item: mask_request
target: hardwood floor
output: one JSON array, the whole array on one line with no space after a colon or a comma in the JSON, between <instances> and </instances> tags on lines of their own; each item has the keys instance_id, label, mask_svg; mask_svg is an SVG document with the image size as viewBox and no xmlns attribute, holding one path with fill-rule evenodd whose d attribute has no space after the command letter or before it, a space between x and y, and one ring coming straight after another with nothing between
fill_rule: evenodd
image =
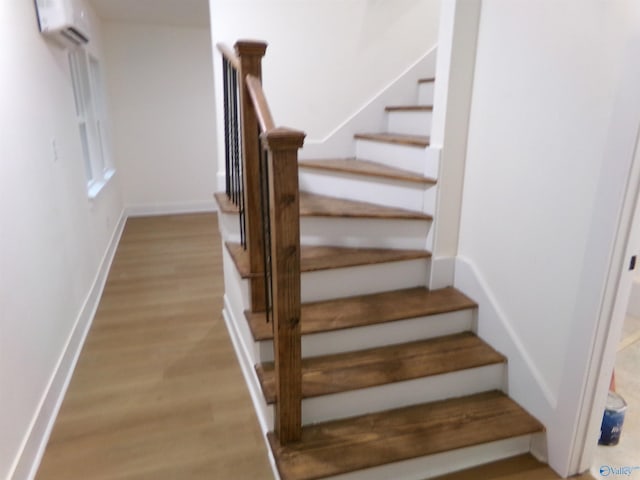
<instances>
[{"instance_id":1,"label":"hardwood floor","mask_svg":"<svg viewBox=\"0 0 640 480\"><path fill-rule=\"evenodd\" d=\"M221 315L223 287L220 242L215 214L192 215L129 219L116 255L99 308L59 415L37 476L37 480L166 479L272 479L265 446L248 393Z\"/></svg>"},{"instance_id":2,"label":"hardwood floor","mask_svg":"<svg viewBox=\"0 0 640 480\"><path fill-rule=\"evenodd\" d=\"M268 462L266 449L243 378L221 316L223 287L220 243L215 214L130 218L118 249L98 311L55 425L36 478L40 480L179 480L207 479L267 480L273 478ZM559 478L546 467L526 455L448 476L441 480L548 480Z\"/></svg>"}]
</instances>

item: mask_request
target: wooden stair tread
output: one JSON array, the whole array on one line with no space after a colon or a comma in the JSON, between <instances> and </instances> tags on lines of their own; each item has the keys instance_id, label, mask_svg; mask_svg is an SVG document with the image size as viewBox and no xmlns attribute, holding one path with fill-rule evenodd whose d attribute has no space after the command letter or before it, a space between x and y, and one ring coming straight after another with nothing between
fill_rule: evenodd
<instances>
[{"instance_id":1,"label":"wooden stair tread","mask_svg":"<svg viewBox=\"0 0 640 480\"><path fill-rule=\"evenodd\" d=\"M433 478L430 480L476 480L480 479L485 480L559 480L562 478L547 465L534 458L530 453L528 453L468 468ZM581 475L570 477L574 480L597 480L587 472Z\"/></svg>"},{"instance_id":2,"label":"wooden stair tread","mask_svg":"<svg viewBox=\"0 0 640 480\"><path fill-rule=\"evenodd\" d=\"M306 398L348 391L429 376L492 364L506 362L505 358L471 332L465 332L436 338L351 352L306 358L302 359L302 397ZM274 366L272 362L257 365L256 369L267 404L276 402Z\"/></svg>"},{"instance_id":3,"label":"wooden stair tread","mask_svg":"<svg viewBox=\"0 0 640 480\"><path fill-rule=\"evenodd\" d=\"M401 105L397 106L387 106L384 111L391 112L428 112L433 110L433 106L423 105Z\"/></svg>"},{"instance_id":4,"label":"wooden stair tread","mask_svg":"<svg viewBox=\"0 0 640 480\"><path fill-rule=\"evenodd\" d=\"M422 78L418 80L418 83L430 83L435 81L435 77L429 77L427 78Z\"/></svg>"},{"instance_id":5,"label":"wooden stair tread","mask_svg":"<svg viewBox=\"0 0 640 480\"><path fill-rule=\"evenodd\" d=\"M218 206L218 210L223 213L230 214L235 214L239 213L239 209L228 197L225 192L217 192L213 194Z\"/></svg>"},{"instance_id":6,"label":"wooden stair tread","mask_svg":"<svg viewBox=\"0 0 640 480\"><path fill-rule=\"evenodd\" d=\"M423 287L408 289L301 304L301 334L310 334L364 326L462 310L476 308L478 304L454 288L450 287L431 291ZM267 323L264 312L244 312L255 341L268 340L273 339L272 324Z\"/></svg>"},{"instance_id":7,"label":"wooden stair tread","mask_svg":"<svg viewBox=\"0 0 640 480\"><path fill-rule=\"evenodd\" d=\"M464 397L424 404L307 426L303 428L301 442L282 446L272 432L267 435L282 480L312 480L461 448L544 431L544 426L501 392L493 391Z\"/></svg>"},{"instance_id":8,"label":"wooden stair tread","mask_svg":"<svg viewBox=\"0 0 640 480\"><path fill-rule=\"evenodd\" d=\"M408 250L373 248L326 246L311 246L301 245L301 272L306 272L375 264L424 258L430 258L431 254L425 250ZM227 242L225 244L242 278L250 278L250 273L248 252L238 243ZM260 271L255 275L261 275Z\"/></svg>"},{"instance_id":9,"label":"wooden stair tread","mask_svg":"<svg viewBox=\"0 0 640 480\"><path fill-rule=\"evenodd\" d=\"M354 136L357 139L367 140L386 143L396 144L417 147L427 147L430 143L430 139L428 136L418 135L412 135L392 133L359 133Z\"/></svg>"},{"instance_id":10,"label":"wooden stair tread","mask_svg":"<svg viewBox=\"0 0 640 480\"><path fill-rule=\"evenodd\" d=\"M435 184L436 180L412 172L390 167L380 163L352 158L345 158L343 159L300 160L299 163L300 168L330 171L340 173L349 173L390 179L429 185Z\"/></svg>"},{"instance_id":11,"label":"wooden stair tread","mask_svg":"<svg viewBox=\"0 0 640 480\"><path fill-rule=\"evenodd\" d=\"M365 218L378 219L398 219L431 221L433 216L416 211L379 205L371 203L344 199L305 192L300 192L300 217L307 217ZM226 196L224 192L217 192L214 196L222 213L237 214L239 210Z\"/></svg>"},{"instance_id":12,"label":"wooden stair tread","mask_svg":"<svg viewBox=\"0 0 640 480\"><path fill-rule=\"evenodd\" d=\"M306 216L356 218L398 219L415 220L432 220L432 216L421 212L397 208L383 206L366 202L349 200L304 192L300 192L300 214L302 217Z\"/></svg>"}]
</instances>

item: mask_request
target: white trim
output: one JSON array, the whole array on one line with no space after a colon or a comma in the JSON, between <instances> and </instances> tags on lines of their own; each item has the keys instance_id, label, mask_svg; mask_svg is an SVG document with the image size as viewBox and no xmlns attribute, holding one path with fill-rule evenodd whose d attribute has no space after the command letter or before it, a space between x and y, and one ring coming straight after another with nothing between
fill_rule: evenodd
<instances>
[{"instance_id":1,"label":"white trim","mask_svg":"<svg viewBox=\"0 0 640 480\"><path fill-rule=\"evenodd\" d=\"M271 423L267 411L266 405L254 367L250 359L252 358L247 345L243 340L241 332L237 328L237 320L234 316L229 299L225 293L224 302L223 317L237 357L254 406L255 411L262 431L266 434L271 429Z\"/></svg>"},{"instance_id":2,"label":"white trim","mask_svg":"<svg viewBox=\"0 0 640 480\"><path fill-rule=\"evenodd\" d=\"M417 96L418 86L417 80L424 76L432 76L435 71L435 59L438 45L434 45L425 53L372 97L360 108L347 118L322 139L307 139L304 146L299 153L299 158L318 158L336 156L343 157L350 152L354 151L353 135L359 131L384 131L386 120L384 108L388 105L398 103L414 103Z\"/></svg>"},{"instance_id":3,"label":"white trim","mask_svg":"<svg viewBox=\"0 0 640 480\"><path fill-rule=\"evenodd\" d=\"M89 183L88 188L88 198L91 200L95 200L103 189L109 182L116 172L115 168L109 168L103 173L102 178L93 181Z\"/></svg>"},{"instance_id":4,"label":"white trim","mask_svg":"<svg viewBox=\"0 0 640 480\"><path fill-rule=\"evenodd\" d=\"M262 433L263 439L265 443L270 465L274 476L274 480L280 480L279 472L270 446L267 437L272 421L267 418L267 414L263 397L255 371L249 360L251 357L244 342L243 342L241 333L237 330L236 323L237 319L233 318L233 311L226 293L224 296L224 308L222 312L224 321L235 351L245 382L247 386ZM272 407L267 406L266 408L272 410Z\"/></svg>"},{"instance_id":5,"label":"white trim","mask_svg":"<svg viewBox=\"0 0 640 480\"><path fill-rule=\"evenodd\" d=\"M10 472L9 478L30 480L34 478L45 450L49 438L88 332L91 326L101 298L110 268L126 222L126 215L123 209L85 301L67 341L30 425L29 429L18 455Z\"/></svg>"},{"instance_id":6,"label":"white trim","mask_svg":"<svg viewBox=\"0 0 640 480\"><path fill-rule=\"evenodd\" d=\"M435 289L444 288L449 286L453 286L455 275L455 257L443 257L431 257L430 270L428 277L428 285L430 289Z\"/></svg>"},{"instance_id":7,"label":"white trim","mask_svg":"<svg viewBox=\"0 0 640 480\"><path fill-rule=\"evenodd\" d=\"M475 300L479 306L479 315L488 321L479 321L478 335L509 358L509 394L537 417L545 423L555 409L557 403L557 399L544 377L529 354L519 336L512 328L508 319L486 281L475 266L469 259L459 256L455 260L455 287ZM518 387L517 380L524 388L522 392Z\"/></svg>"},{"instance_id":8,"label":"white trim","mask_svg":"<svg viewBox=\"0 0 640 480\"><path fill-rule=\"evenodd\" d=\"M150 204L130 205L126 207L127 216L132 217L153 216L190 213L211 212L217 212L217 203L213 200L200 201Z\"/></svg>"}]
</instances>

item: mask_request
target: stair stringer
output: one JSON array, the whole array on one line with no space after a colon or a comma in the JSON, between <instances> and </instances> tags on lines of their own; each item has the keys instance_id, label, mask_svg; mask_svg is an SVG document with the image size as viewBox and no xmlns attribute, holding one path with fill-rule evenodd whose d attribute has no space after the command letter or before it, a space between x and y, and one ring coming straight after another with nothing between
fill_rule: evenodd
<instances>
[{"instance_id":1,"label":"stair stringer","mask_svg":"<svg viewBox=\"0 0 640 480\"><path fill-rule=\"evenodd\" d=\"M457 256L455 260L455 276L454 287L473 299L478 303L478 315L475 333L490 345L508 358L508 366L505 392L525 409L546 425L552 424L557 403L557 399L527 351L518 335L510 326L508 319L488 284L470 259ZM545 463L547 459L547 448L546 435L540 435L532 445L531 453Z\"/></svg>"},{"instance_id":2,"label":"stair stringer","mask_svg":"<svg viewBox=\"0 0 640 480\"><path fill-rule=\"evenodd\" d=\"M223 263L225 290L224 298L223 317L230 336L257 415L260 426L264 433L273 429L273 420L274 416L273 407L267 404L263 396L260 385L254 366L261 361L261 349L265 347L254 341L243 312L247 309L250 303L249 292L249 281L241 278L227 249L223 245Z\"/></svg>"},{"instance_id":3,"label":"stair stringer","mask_svg":"<svg viewBox=\"0 0 640 480\"><path fill-rule=\"evenodd\" d=\"M323 139L316 139L310 138L305 140L305 145L299 153L300 159L343 157L354 153L353 137L357 133L365 131L384 131L386 123L385 107L392 104L415 103L417 96L417 82L421 78L434 76L436 62L437 46L435 45L421 57L372 98L368 102L336 128Z\"/></svg>"}]
</instances>

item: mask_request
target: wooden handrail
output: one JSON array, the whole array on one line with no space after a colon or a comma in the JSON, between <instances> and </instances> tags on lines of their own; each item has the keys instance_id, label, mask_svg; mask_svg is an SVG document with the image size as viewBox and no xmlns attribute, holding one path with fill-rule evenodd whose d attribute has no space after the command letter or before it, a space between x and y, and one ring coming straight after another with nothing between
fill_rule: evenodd
<instances>
[{"instance_id":1,"label":"wooden handrail","mask_svg":"<svg viewBox=\"0 0 640 480\"><path fill-rule=\"evenodd\" d=\"M262 132L267 132L274 129L275 125L262 87L261 81L253 75L247 75L246 80L247 88L259 121L260 127Z\"/></svg>"},{"instance_id":2,"label":"wooden handrail","mask_svg":"<svg viewBox=\"0 0 640 480\"><path fill-rule=\"evenodd\" d=\"M218 50L223 56L232 66L236 70L240 70L240 61L233 50L224 43L218 43L216 46Z\"/></svg>"}]
</instances>

